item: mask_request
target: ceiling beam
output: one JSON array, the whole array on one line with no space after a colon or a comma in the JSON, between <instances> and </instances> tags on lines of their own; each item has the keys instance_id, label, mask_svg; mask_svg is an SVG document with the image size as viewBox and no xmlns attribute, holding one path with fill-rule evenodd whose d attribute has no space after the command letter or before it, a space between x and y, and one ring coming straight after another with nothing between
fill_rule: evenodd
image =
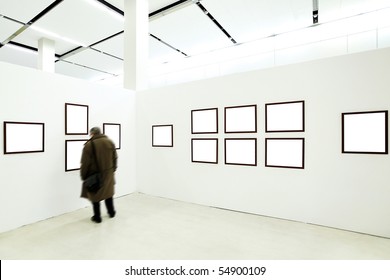
<instances>
[{"instance_id":1,"label":"ceiling beam","mask_svg":"<svg viewBox=\"0 0 390 280\"><path fill-rule=\"evenodd\" d=\"M188 5L193 3L193 1L191 0L180 0L168 5L153 12L149 14L149 18L151 21L161 16L163 16L174 11L178 9L180 9Z\"/></svg>"},{"instance_id":2,"label":"ceiling beam","mask_svg":"<svg viewBox=\"0 0 390 280\"><path fill-rule=\"evenodd\" d=\"M209 12L200 2L201 1L197 1L196 4L209 19L225 34L233 44L237 44L237 42L223 27Z\"/></svg>"},{"instance_id":3,"label":"ceiling beam","mask_svg":"<svg viewBox=\"0 0 390 280\"><path fill-rule=\"evenodd\" d=\"M10 42L16 37L26 30L28 28L35 22L45 15L59 4L65 0L56 0L37 15L26 23L25 22L21 28L20 28L0 44L0 48ZM13 20L17 22L19 21Z\"/></svg>"}]
</instances>

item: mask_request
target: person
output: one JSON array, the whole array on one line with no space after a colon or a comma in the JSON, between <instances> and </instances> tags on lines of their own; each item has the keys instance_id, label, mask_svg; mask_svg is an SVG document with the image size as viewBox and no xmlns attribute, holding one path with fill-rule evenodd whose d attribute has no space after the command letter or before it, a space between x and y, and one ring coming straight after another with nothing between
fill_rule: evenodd
<instances>
[{"instance_id":1,"label":"person","mask_svg":"<svg viewBox=\"0 0 390 280\"><path fill-rule=\"evenodd\" d=\"M89 200L92 202L93 210L93 215L90 219L96 223L101 223L102 221L100 210L100 201L104 200L109 217L111 218L115 217L116 213L113 200L115 183L114 174L117 168L117 152L114 144L106 135L102 134L99 127L94 127L90 129L90 134L91 138L85 143L82 153L80 174L83 181L89 176L99 171L102 173L102 187L95 193L88 192L83 183L81 194L81 197ZM96 153L96 161L93 153L94 149Z\"/></svg>"}]
</instances>

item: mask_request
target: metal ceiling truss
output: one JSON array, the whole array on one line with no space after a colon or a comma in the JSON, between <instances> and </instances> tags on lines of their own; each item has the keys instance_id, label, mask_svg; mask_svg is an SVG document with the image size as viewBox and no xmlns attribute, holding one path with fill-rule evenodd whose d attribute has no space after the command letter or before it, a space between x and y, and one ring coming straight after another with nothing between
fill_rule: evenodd
<instances>
[{"instance_id":1,"label":"metal ceiling truss","mask_svg":"<svg viewBox=\"0 0 390 280\"><path fill-rule=\"evenodd\" d=\"M202 5L200 0L179 0L149 14L149 19L152 20L192 4L196 4L200 9L223 33L233 44L237 44L237 42L207 9L204 5ZM16 46L30 50L37 51L37 49L29 46L14 42L12 40L53 9L65 0L56 0L32 19L26 23L24 23L6 16L2 15L3 18L22 24L23 26L10 36L4 41L0 43L0 48L9 43ZM87 47L80 46L65 53L60 55L56 54L57 60L55 61L66 61L67 58L77 53L89 48L97 51L93 46L108 40L123 33L123 31L117 33L92 44ZM185 56L189 56L184 52L176 48L163 40L152 34L148 34L154 39L167 46L173 50ZM104 0L96 0L108 8L123 16L125 12ZM313 0L313 24L318 23L318 0ZM122 61L124 59L104 52L99 51L101 53ZM94 70L106 73L106 72L95 69ZM109 74L116 75L111 73Z\"/></svg>"},{"instance_id":2,"label":"metal ceiling truss","mask_svg":"<svg viewBox=\"0 0 390 280\"><path fill-rule=\"evenodd\" d=\"M208 11L200 2L201 1L197 1L196 4L202 11L205 15L207 15L210 20L226 35L232 43L237 44L237 41L234 39L232 37L222 26Z\"/></svg>"},{"instance_id":3,"label":"metal ceiling truss","mask_svg":"<svg viewBox=\"0 0 390 280\"><path fill-rule=\"evenodd\" d=\"M160 16L162 16L175 10L180 9L188 5L192 4L196 4L209 19L235 44L238 43L230 35L221 25L207 10L200 2L199 0L181 0L175 2L149 14L149 19L152 20ZM3 17L10 20L15 21L24 25L3 42L0 43L0 47L8 43L11 43L20 47L32 50L36 50L36 49L25 45L16 43L11 41L29 27L35 22L42 17L59 4L65 0L57 0L50 5L27 23L23 23L5 16ZM65 53L60 55L56 54L56 57L60 60L66 59L66 58L87 48L91 48L96 45L100 43L108 40L114 37L123 33L123 31L110 36L92 44L87 47L80 46ZM161 43L167 46L173 50L185 56L189 56L185 52L176 48L167 42L160 38L152 34L149 35L153 38L157 40ZM96 0L107 7L120 15L124 16L124 11L118 8L104 0ZM122 60L124 59L112 55L109 55L117 59ZM110 54L105 53L104 54L108 55Z\"/></svg>"},{"instance_id":4,"label":"metal ceiling truss","mask_svg":"<svg viewBox=\"0 0 390 280\"><path fill-rule=\"evenodd\" d=\"M23 24L23 26L5 40L6 41L1 42L0 47L0 48L10 42L16 37L20 34L45 15L59 4L65 0L56 0L32 19L27 22L28 23L23 23L14 19L11 19L5 16L3 17L18 23Z\"/></svg>"}]
</instances>

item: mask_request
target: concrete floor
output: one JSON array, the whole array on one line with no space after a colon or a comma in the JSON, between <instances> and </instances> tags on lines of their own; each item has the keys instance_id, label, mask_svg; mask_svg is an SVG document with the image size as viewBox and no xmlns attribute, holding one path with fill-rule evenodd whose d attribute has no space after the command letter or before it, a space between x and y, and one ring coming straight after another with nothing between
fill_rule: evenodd
<instances>
[{"instance_id":1,"label":"concrete floor","mask_svg":"<svg viewBox=\"0 0 390 280\"><path fill-rule=\"evenodd\" d=\"M115 200L117 215L113 220L104 215L102 224L95 224L90 221L91 208L87 208L20 228L12 231L0 234L0 259L5 260L31 259L90 260L100 259L109 260L135 260L224 260L229 259L253 260L257 259L270 260L390 260L390 239L377 237L318 226L254 215L235 212L154 197L136 193Z\"/></svg>"}]
</instances>

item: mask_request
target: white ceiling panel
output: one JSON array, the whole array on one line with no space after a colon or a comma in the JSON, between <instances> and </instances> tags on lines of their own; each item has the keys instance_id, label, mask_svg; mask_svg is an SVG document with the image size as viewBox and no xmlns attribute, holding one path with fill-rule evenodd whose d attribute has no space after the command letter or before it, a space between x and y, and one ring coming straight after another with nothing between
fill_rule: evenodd
<instances>
[{"instance_id":1,"label":"white ceiling panel","mask_svg":"<svg viewBox=\"0 0 390 280\"><path fill-rule=\"evenodd\" d=\"M7 19L0 17L0 27L1 25L0 32L0 43L5 41L7 39L19 29L24 25L22 25Z\"/></svg>"},{"instance_id":2,"label":"white ceiling panel","mask_svg":"<svg viewBox=\"0 0 390 280\"><path fill-rule=\"evenodd\" d=\"M192 4L174 12L168 14L150 22L150 33L154 35L188 55L193 55L233 45L232 43L223 33L201 10L196 4Z\"/></svg>"},{"instance_id":3,"label":"white ceiling panel","mask_svg":"<svg viewBox=\"0 0 390 280\"><path fill-rule=\"evenodd\" d=\"M123 71L123 61L101 53L97 51L91 49L87 49L67 58L66 60L75 63L82 65L87 65L92 68L110 73L115 74L121 74Z\"/></svg>"},{"instance_id":4,"label":"white ceiling panel","mask_svg":"<svg viewBox=\"0 0 390 280\"><path fill-rule=\"evenodd\" d=\"M104 7L101 9L90 3L99 3L93 0L66 0L60 4L52 11L47 15L38 21L34 25L42 29L52 32L81 43L88 46L123 30L124 21L114 16Z\"/></svg>"},{"instance_id":5,"label":"white ceiling panel","mask_svg":"<svg viewBox=\"0 0 390 280\"><path fill-rule=\"evenodd\" d=\"M123 59L124 57L124 33L122 33L118 35L103 42L93 46L93 48Z\"/></svg>"},{"instance_id":6,"label":"white ceiling panel","mask_svg":"<svg viewBox=\"0 0 390 280\"><path fill-rule=\"evenodd\" d=\"M19 65L34 68L38 67L37 66L37 62L38 56L37 52L32 51L8 44L0 48L0 61L6 62Z\"/></svg>"},{"instance_id":7,"label":"white ceiling panel","mask_svg":"<svg viewBox=\"0 0 390 280\"><path fill-rule=\"evenodd\" d=\"M390 7L390 0L369 0L371 1L363 0L328 0L326 1L319 1L319 17L320 21L325 22L329 21L343 18L356 15L363 13L380 9L387 7Z\"/></svg>"},{"instance_id":8,"label":"white ceiling panel","mask_svg":"<svg viewBox=\"0 0 390 280\"><path fill-rule=\"evenodd\" d=\"M55 71L56 73L82 79L91 80L98 76L102 76L102 73L98 71L84 67L72 64L72 63L62 61L58 61L55 65Z\"/></svg>"},{"instance_id":9,"label":"white ceiling panel","mask_svg":"<svg viewBox=\"0 0 390 280\"><path fill-rule=\"evenodd\" d=\"M53 0L33 0L35 1L27 0L0 0L0 14L5 15L16 20L26 23L32 19L51 4L55 1Z\"/></svg>"},{"instance_id":10,"label":"white ceiling panel","mask_svg":"<svg viewBox=\"0 0 390 280\"><path fill-rule=\"evenodd\" d=\"M67 42L61 39L60 40L58 36L53 36L49 34L40 32L35 30L31 28L27 28L26 30L13 39L13 41L29 46L36 48L38 48L38 42L41 38L45 38L53 40L55 43L55 52L60 55L65 53L77 47L78 47L78 45L73 43Z\"/></svg>"},{"instance_id":11,"label":"white ceiling panel","mask_svg":"<svg viewBox=\"0 0 390 280\"><path fill-rule=\"evenodd\" d=\"M184 55L169 47L164 44L161 43L157 40L151 37L150 36L149 43L149 59L151 64L156 63L161 63L185 57Z\"/></svg>"},{"instance_id":12,"label":"white ceiling panel","mask_svg":"<svg viewBox=\"0 0 390 280\"><path fill-rule=\"evenodd\" d=\"M363 13L390 7L390 0L319 0L319 24L314 28L301 29L312 25L312 0L279 0L275 1L265 0L188 0L183 2L176 0L149 0L149 14L176 3L174 9L169 9L150 19L149 31L153 36L149 36L149 52L148 71L157 75L162 68L172 71L229 60L272 50L276 48L289 48L298 44L302 44L368 30L374 30L379 26L389 26L389 13L385 10L365 16L354 16ZM75 52L59 58L61 61L55 64L58 73L89 80L101 80L105 83L123 79L116 76L123 72L124 47L124 33L115 35L124 30L124 17L105 6L104 1L94 0L64 0L50 10L6 45L0 48L0 60L25 66L36 68L38 56L31 48L37 48L39 39L44 37L55 41L55 53L60 56L76 48ZM29 21L35 17L57 0L0 0L0 42L3 42ZM134 0L106 0L106 2L123 11L125 2ZM210 15L240 44L235 45L211 19ZM298 28L301 32L284 33ZM192 57L187 58L175 48ZM281 33L285 34L274 37L267 36ZM351 20L345 21L343 18L352 16ZM14 43L18 43L25 48L16 47ZM77 48L84 45L92 48ZM359 41L362 36L355 36ZM377 34L382 35L380 28Z\"/></svg>"},{"instance_id":13,"label":"white ceiling panel","mask_svg":"<svg viewBox=\"0 0 390 280\"><path fill-rule=\"evenodd\" d=\"M224 0L222 6L221 1L215 0L203 0L202 4L237 42L241 43L265 37L271 35L305 26L312 24L312 0L280 0L276 1L260 0L243 0L239 1L233 0Z\"/></svg>"}]
</instances>

